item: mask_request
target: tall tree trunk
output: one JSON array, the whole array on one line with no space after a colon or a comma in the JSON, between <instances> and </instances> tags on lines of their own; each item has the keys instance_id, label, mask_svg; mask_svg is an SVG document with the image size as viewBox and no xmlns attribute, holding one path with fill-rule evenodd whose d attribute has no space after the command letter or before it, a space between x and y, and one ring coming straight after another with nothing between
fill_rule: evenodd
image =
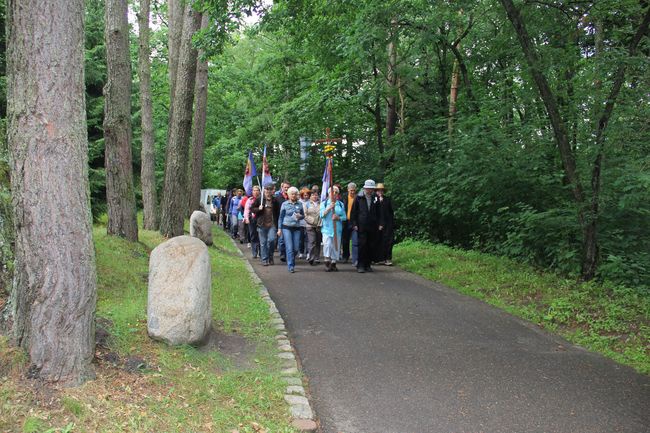
<instances>
[{"instance_id":1,"label":"tall tree trunk","mask_svg":"<svg viewBox=\"0 0 650 433\"><path fill-rule=\"evenodd\" d=\"M404 84L399 76L397 84L400 103L399 118L400 132L403 133L405 132L406 121L405 116L405 103L406 105L405 97Z\"/></svg>"},{"instance_id":2,"label":"tall tree trunk","mask_svg":"<svg viewBox=\"0 0 650 433\"><path fill-rule=\"evenodd\" d=\"M387 141L390 141L391 137L395 135L397 120L396 95L397 93L397 51L396 47L397 33L396 26L397 24L396 19L391 19L391 34L387 49L388 53L387 82L388 93L387 100L386 128L387 136Z\"/></svg>"},{"instance_id":3,"label":"tall tree trunk","mask_svg":"<svg viewBox=\"0 0 650 433\"><path fill-rule=\"evenodd\" d=\"M369 108L369 110L373 115L375 122L375 132L377 143L377 148L381 156L384 152L383 133L383 122L381 112L381 88L379 84L379 73L374 56L373 59L373 76L376 88L375 95L374 108Z\"/></svg>"},{"instance_id":4,"label":"tall tree trunk","mask_svg":"<svg viewBox=\"0 0 650 433\"><path fill-rule=\"evenodd\" d=\"M184 10L183 29L179 54L175 91L171 109L173 115L169 125L169 138L166 153L165 175L161 215L160 232L167 237L183 235L183 224L187 203L188 187L187 189L189 151L196 72L197 52L192 43L192 37L199 27L200 23L200 15L193 11L191 5L187 2Z\"/></svg>"},{"instance_id":5,"label":"tall tree trunk","mask_svg":"<svg viewBox=\"0 0 650 433\"><path fill-rule=\"evenodd\" d=\"M107 234L124 237L132 241L137 241L138 233L132 163L131 136L131 64L129 44L128 11L128 0L105 0L105 35L107 66L107 82L104 88L105 104L104 124L107 211L108 215Z\"/></svg>"},{"instance_id":6,"label":"tall tree trunk","mask_svg":"<svg viewBox=\"0 0 650 433\"><path fill-rule=\"evenodd\" d=\"M452 71L451 84L449 100L449 106L448 129L448 136L451 141L453 135L455 115L457 110L456 103L457 105L458 90L460 78L459 75L459 64L457 59L455 59L453 64Z\"/></svg>"},{"instance_id":7,"label":"tall tree trunk","mask_svg":"<svg viewBox=\"0 0 650 433\"><path fill-rule=\"evenodd\" d=\"M579 221L583 231L583 240L581 274L581 279L590 280L595 276L598 260L597 226L599 212L600 189L601 185L600 177L604 148L604 135L616 101L624 80L627 63L621 62L613 76L613 83L595 129L595 142L597 150L596 157L592 168L591 185L591 198L588 204L577 172L574 153L571 147L565 123L560 114L555 96L551 90L547 80L541 69L539 58L519 11L514 5L512 0L500 0L514 28L545 107L555 135L566 175L572 187L573 194L579 209ZM627 50L630 57L635 55L639 42L648 30L650 22L650 8L649 6Z\"/></svg>"},{"instance_id":8,"label":"tall tree trunk","mask_svg":"<svg viewBox=\"0 0 650 433\"><path fill-rule=\"evenodd\" d=\"M33 372L46 381L77 385L94 375L91 363L94 355L94 315L96 303L96 280L89 193L84 71L84 0L57 2L43 0L8 0L8 140L11 153L11 173L16 239L15 279L11 300L16 341L29 352Z\"/></svg>"},{"instance_id":9,"label":"tall tree trunk","mask_svg":"<svg viewBox=\"0 0 650 433\"><path fill-rule=\"evenodd\" d=\"M141 156L141 177L143 208L143 228L147 230L158 230L157 198L155 176L155 155L153 121L153 115L151 86L149 22L150 6L150 0L140 0L140 12L138 16L139 40L138 64L140 88L142 143Z\"/></svg>"},{"instance_id":10,"label":"tall tree trunk","mask_svg":"<svg viewBox=\"0 0 650 433\"><path fill-rule=\"evenodd\" d=\"M200 198L205 141L206 120L207 112L208 76L208 62L199 58L197 64L195 94L195 105L191 151L190 178L189 215L195 210L204 210ZM207 28L209 21L208 13L204 13L201 20L201 29ZM204 54L200 52L199 57Z\"/></svg>"},{"instance_id":11,"label":"tall tree trunk","mask_svg":"<svg viewBox=\"0 0 650 433\"><path fill-rule=\"evenodd\" d=\"M169 121L167 125L171 124L173 112L173 99L174 99L180 47L183 28L184 12L184 0L168 0L168 66L170 97L170 104L168 116ZM167 139L169 140L170 129L168 127L167 134Z\"/></svg>"}]
</instances>

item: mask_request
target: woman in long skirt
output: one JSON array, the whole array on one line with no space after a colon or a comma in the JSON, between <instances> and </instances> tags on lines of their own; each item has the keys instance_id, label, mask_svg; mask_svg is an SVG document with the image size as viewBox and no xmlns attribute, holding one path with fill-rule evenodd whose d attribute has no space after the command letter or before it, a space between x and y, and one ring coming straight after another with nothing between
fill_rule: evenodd
<instances>
[{"instance_id":1,"label":"woman in long skirt","mask_svg":"<svg viewBox=\"0 0 650 433\"><path fill-rule=\"evenodd\" d=\"M339 254L341 242L343 222L347 220L345 209L343 203L336 198L339 192L337 187L335 186L330 189L329 197L320 204L320 213L322 220L323 252L326 270L327 272L334 271L338 271L336 263L339 258Z\"/></svg>"},{"instance_id":2,"label":"woman in long skirt","mask_svg":"<svg viewBox=\"0 0 650 433\"><path fill-rule=\"evenodd\" d=\"M321 243L322 241L321 227L322 223L320 215L320 210L319 195L318 191L311 191L310 200L304 204L307 239L307 259L310 265L315 265L315 261L320 258Z\"/></svg>"}]
</instances>

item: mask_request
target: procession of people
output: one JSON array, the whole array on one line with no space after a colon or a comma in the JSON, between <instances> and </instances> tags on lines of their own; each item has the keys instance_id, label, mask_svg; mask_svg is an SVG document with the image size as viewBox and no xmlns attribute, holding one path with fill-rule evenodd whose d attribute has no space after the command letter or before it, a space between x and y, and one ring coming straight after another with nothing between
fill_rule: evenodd
<instances>
[{"instance_id":1,"label":"procession of people","mask_svg":"<svg viewBox=\"0 0 650 433\"><path fill-rule=\"evenodd\" d=\"M368 178L358 192L356 183L350 182L344 191L339 184L325 185L326 190L322 194L318 185L297 187L284 180L276 191L276 183L268 182L263 187L253 186L248 196L242 189L233 189L224 196L213 198L213 212L221 214L220 222L225 230L235 239L250 248L252 258L259 259L263 266L275 265L274 256L277 251L281 263L285 262L289 273L295 273L297 264L303 260L307 266L317 266L322 263L326 272L338 272L340 264L350 263L360 273L373 272L373 265L392 266L392 251L394 240L394 212L391 199L387 196L385 185Z\"/></svg>"}]
</instances>

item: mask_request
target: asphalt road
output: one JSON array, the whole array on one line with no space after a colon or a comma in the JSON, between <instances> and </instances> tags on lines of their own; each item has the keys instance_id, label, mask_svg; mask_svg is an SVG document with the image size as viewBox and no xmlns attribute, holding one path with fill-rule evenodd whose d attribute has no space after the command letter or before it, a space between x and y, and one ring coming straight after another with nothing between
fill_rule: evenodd
<instances>
[{"instance_id":1,"label":"asphalt road","mask_svg":"<svg viewBox=\"0 0 650 433\"><path fill-rule=\"evenodd\" d=\"M377 267L375 273L357 274L352 266L339 264L340 273L325 273L323 266L312 267L303 261L298 262L295 274L289 274L276 255L276 266L263 267L255 260L250 260L281 312L309 383L310 396L323 433L399 433L560 432L575 433L650 432L650 378L598 355L584 350L489 305L395 268ZM249 259L251 250L241 248Z\"/></svg>"}]
</instances>

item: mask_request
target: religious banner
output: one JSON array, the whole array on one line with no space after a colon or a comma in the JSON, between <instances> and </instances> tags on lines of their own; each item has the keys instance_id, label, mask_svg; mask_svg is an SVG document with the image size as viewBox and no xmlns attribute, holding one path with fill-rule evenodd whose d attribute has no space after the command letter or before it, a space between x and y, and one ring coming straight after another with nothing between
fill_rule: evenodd
<instances>
[{"instance_id":1,"label":"religious banner","mask_svg":"<svg viewBox=\"0 0 650 433\"><path fill-rule=\"evenodd\" d=\"M248 159L247 160L243 184L247 196L252 195L253 178L257 175L256 171L256 167L254 161L252 151L249 151Z\"/></svg>"}]
</instances>

